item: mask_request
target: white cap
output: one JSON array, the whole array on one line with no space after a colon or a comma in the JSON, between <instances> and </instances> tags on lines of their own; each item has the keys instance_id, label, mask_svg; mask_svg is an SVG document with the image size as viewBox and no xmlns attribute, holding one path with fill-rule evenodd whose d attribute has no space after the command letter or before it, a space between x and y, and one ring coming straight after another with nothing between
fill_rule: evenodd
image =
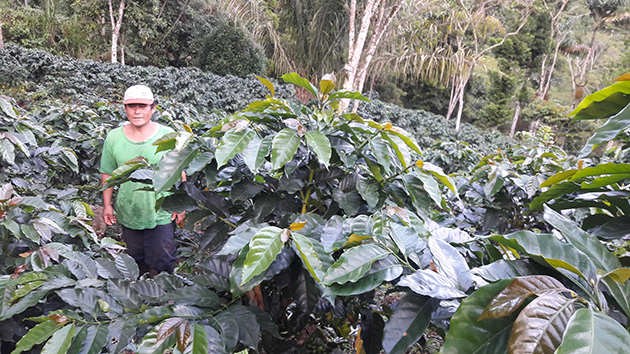
<instances>
[{"instance_id":1,"label":"white cap","mask_svg":"<svg viewBox=\"0 0 630 354\"><path fill-rule=\"evenodd\" d=\"M126 91L124 95L123 104L153 104L154 98L152 91L147 86L143 85L136 85L129 87Z\"/></svg>"}]
</instances>

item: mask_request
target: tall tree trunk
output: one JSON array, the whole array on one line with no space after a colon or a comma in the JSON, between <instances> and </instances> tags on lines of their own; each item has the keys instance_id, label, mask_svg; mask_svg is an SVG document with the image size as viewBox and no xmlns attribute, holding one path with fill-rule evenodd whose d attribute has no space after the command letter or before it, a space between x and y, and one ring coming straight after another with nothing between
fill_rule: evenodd
<instances>
[{"instance_id":1,"label":"tall tree trunk","mask_svg":"<svg viewBox=\"0 0 630 354\"><path fill-rule=\"evenodd\" d=\"M4 44L3 42L2 27L1 18L0 21L0 49L3 49Z\"/></svg>"},{"instance_id":2,"label":"tall tree trunk","mask_svg":"<svg viewBox=\"0 0 630 354\"><path fill-rule=\"evenodd\" d=\"M564 34L561 39L557 43L554 54L551 67L550 68L548 74L546 78L546 83L543 91L539 93L539 97L544 100L546 96L547 98L548 90L549 92L552 76L554 71L558 56L561 43L563 42L566 37L566 34Z\"/></svg>"},{"instance_id":3,"label":"tall tree trunk","mask_svg":"<svg viewBox=\"0 0 630 354\"><path fill-rule=\"evenodd\" d=\"M359 33L355 40L356 33L353 31L349 32L349 44L353 44L353 46L349 45L348 58L348 63L345 65L348 72L343 85L343 89L348 90L352 90L354 85L355 79L357 76L358 67L370 26L375 7L381 0L368 0L364 12L361 22L361 26L359 30ZM356 0L351 0L351 16L356 17ZM354 23L353 19L350 20Z\"/></svg>"},{"instance_id":4,"label":"tall tree trunk","mask_svg":"<svg viewBox=\"0 0 630 354\"><path fill-rule=\"evenodd\" d=\"M112 0L108 0L109 10L110 14L110 18L112 29L111 57L111 63L117 63L117 48L121 25L124 12L125 2L124 0L121 0L120 3L118 15L118 19L116 22L114 19L114 15L113 11Z\"/></svg>"},{"instance_id":5,"label":"tall tree trunk","mask_svg":"<svg viewBox=\"0 0 630 354\"><path fill-rule=\"evenodd\" d=\"M512 138L514 137L516 128L518 121L521 108L521 103L522 102L518 101L517 102L514 115L512 122L510 133L510 138Z\"/></svg>"}]
</instances>

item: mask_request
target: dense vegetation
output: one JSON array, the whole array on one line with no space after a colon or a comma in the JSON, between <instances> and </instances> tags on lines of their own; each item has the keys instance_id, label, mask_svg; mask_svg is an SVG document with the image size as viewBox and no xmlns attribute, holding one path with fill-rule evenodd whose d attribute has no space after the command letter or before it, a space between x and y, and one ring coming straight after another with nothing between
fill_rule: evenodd
<instances>
[{"instance_id":1,"label":"dense vegetation","mask_svg":"<svg viewBox=\"0 0 630 354\"><path fill-rule=\"evenodd\" d=\"M576 350L619 353L630 345L628 317L630 313L627 228L628 196L624 183L630 176L625 130L630 126L627 77L585 100L573 114L577 120L607 119L576 158L555 145L552 129L543 127L535 134L522 134L518 142L504 140L464 125L455 140L445 118L369 100L356 91L337 90L332 75L314 85L294 72L281 77L285 83L217 76L190 69L127 67L59 57L10 45L1 51L3 95L0 99L0 240L2 244L0 290L3 295L0 325L3 351L61 353L139 352L226 353L248 350L270 353L323 352L400 353L441 337L443 353L468 353L479 349L491 353L570 353ZM187 220L178 235L180 262L175 275L143 276L114 235L98 237L91 226L92 204L99 201L97 165L104 134L124 120L119 99L126 85L142 82L154 86L162 110L156 119L177 129L156 143L156 149L168 151L155 167L137 158L114 172L109 187L131 180L151 182L156 191L172 191L157 205L169 211L187 211ZM344 97L362 101L357 113L341 114L335 109ZM290 98L293 84L310 95L308 104ZM588 157L594 149L616 138L619 143L597 157ZM187 182L177 182L183 170L190 176Z\"/></svg>"}]
</instances>

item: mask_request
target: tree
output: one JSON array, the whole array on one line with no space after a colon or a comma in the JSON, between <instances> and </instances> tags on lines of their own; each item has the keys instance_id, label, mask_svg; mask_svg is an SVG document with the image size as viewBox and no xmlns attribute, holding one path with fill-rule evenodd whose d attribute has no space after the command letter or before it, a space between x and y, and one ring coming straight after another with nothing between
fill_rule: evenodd
<instances>
[{"instance_id":1,"label":"tree","mask_svg":"<svg viewBox=\"0 0 630 354\"><path fill-rule=\"evenodd\" d=\"M4 44L2 32L2 22L0 18L0 48L1 50L4 46Z\"/></svg>"},{"instance_id":2,"label":"tree","mask_svg":"<svg viewBox=\"0 0 630 354\"><path fill-rule=\"evenodd\" d=\"M112 3L112 0L108 0L110 19L112 31L111 50L111 63L118 63L117 57L117 53L118 41L120 33L124 11L125 5L125 0L121 0L120 3L118 13L118 17L116 21L114 19L114 15Z\"/></svg>"},{"instance_id":3,"label":"tree","mask_svg":"<svg viewBox=\"0 0 630 354\"><path fill-rule=\"evenodd\" d=\"M368 0L363 9L363 15L357 32L356 26L357 18L357 5L356 0L351 0L350 4L349 25L348 59L345 68L347 72L344 80L343 87L346 90L353 90L362 91L371 62L384 34L402 6L403 0L388 1L386 0ZM369 32L370 37L369 44L365 47ZM341 105L348 105L345 101ZM356 111L357 105L352 110Z\"/></svg>"}]
</instances>

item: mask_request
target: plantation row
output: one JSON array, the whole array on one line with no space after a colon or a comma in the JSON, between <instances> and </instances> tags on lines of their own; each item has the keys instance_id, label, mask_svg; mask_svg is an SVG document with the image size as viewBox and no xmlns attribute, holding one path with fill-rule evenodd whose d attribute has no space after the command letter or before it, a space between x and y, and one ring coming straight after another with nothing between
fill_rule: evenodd
<instances>
[{"instance_id":1,"label":"plantation row","mask_svg":"<svg viewBox=\"0 0 630 354\"><path fill-rule=\"evenodd\" d=\"M25 52L25 58L4 55L23 51L10 45L2 54L3 61L22 69L23 81L3 82L10 97L0 98L0 237L2 242L0 288L3 294L0 328L3 351L71 353L134 352L230 353L248 349L266 353L327 352L403 353L421 339L427 329L444 338L443 353L468 353L478 350L490 353L572 352L576 349L618 354L629 345L628 322L630 302L627 231L628 194L622 186L630 174L626 148L620 146L595 159L585 157L593 150L630 127L625 96L630 81L621 81L584 101L576 113L577 119L608 119L586 146L579 159L554 146L551 132L544 128L534 135L524 134L519 144L507 147L489 134L469 135L471 146L448 138L448 123L419 111L408 111L371 101L357 92L336 90L334 81L323 80L315 86L293 72L282 77L285 84L209 76L200 72L121 67L55 58L37 50ZM156 149L168 151L156 166L136 158L115 171L106 188L131 180L150 184L157 193L171 191L157 205L170 212L186 211L185 232L178 233L181 261L175 274L146 278L114 238L97 238L90 223L92 203L99 203L97 167L105 133L125 121L118 96L136 75L156 88L162 111L157 119L177 130L156 142ZM362 101L358 114L340 114L334 109L344 97ZM313 95L308 105L289 99L292 84ZM215 92L230 108L208 105ZM481 159L475 144L485 145L493 151ZM175 86L181 85L198 96L182 95ZM183 170L189 181L178 182ZM231 97L231 90L244 90Z\"/></svg>"}]
</instances>

